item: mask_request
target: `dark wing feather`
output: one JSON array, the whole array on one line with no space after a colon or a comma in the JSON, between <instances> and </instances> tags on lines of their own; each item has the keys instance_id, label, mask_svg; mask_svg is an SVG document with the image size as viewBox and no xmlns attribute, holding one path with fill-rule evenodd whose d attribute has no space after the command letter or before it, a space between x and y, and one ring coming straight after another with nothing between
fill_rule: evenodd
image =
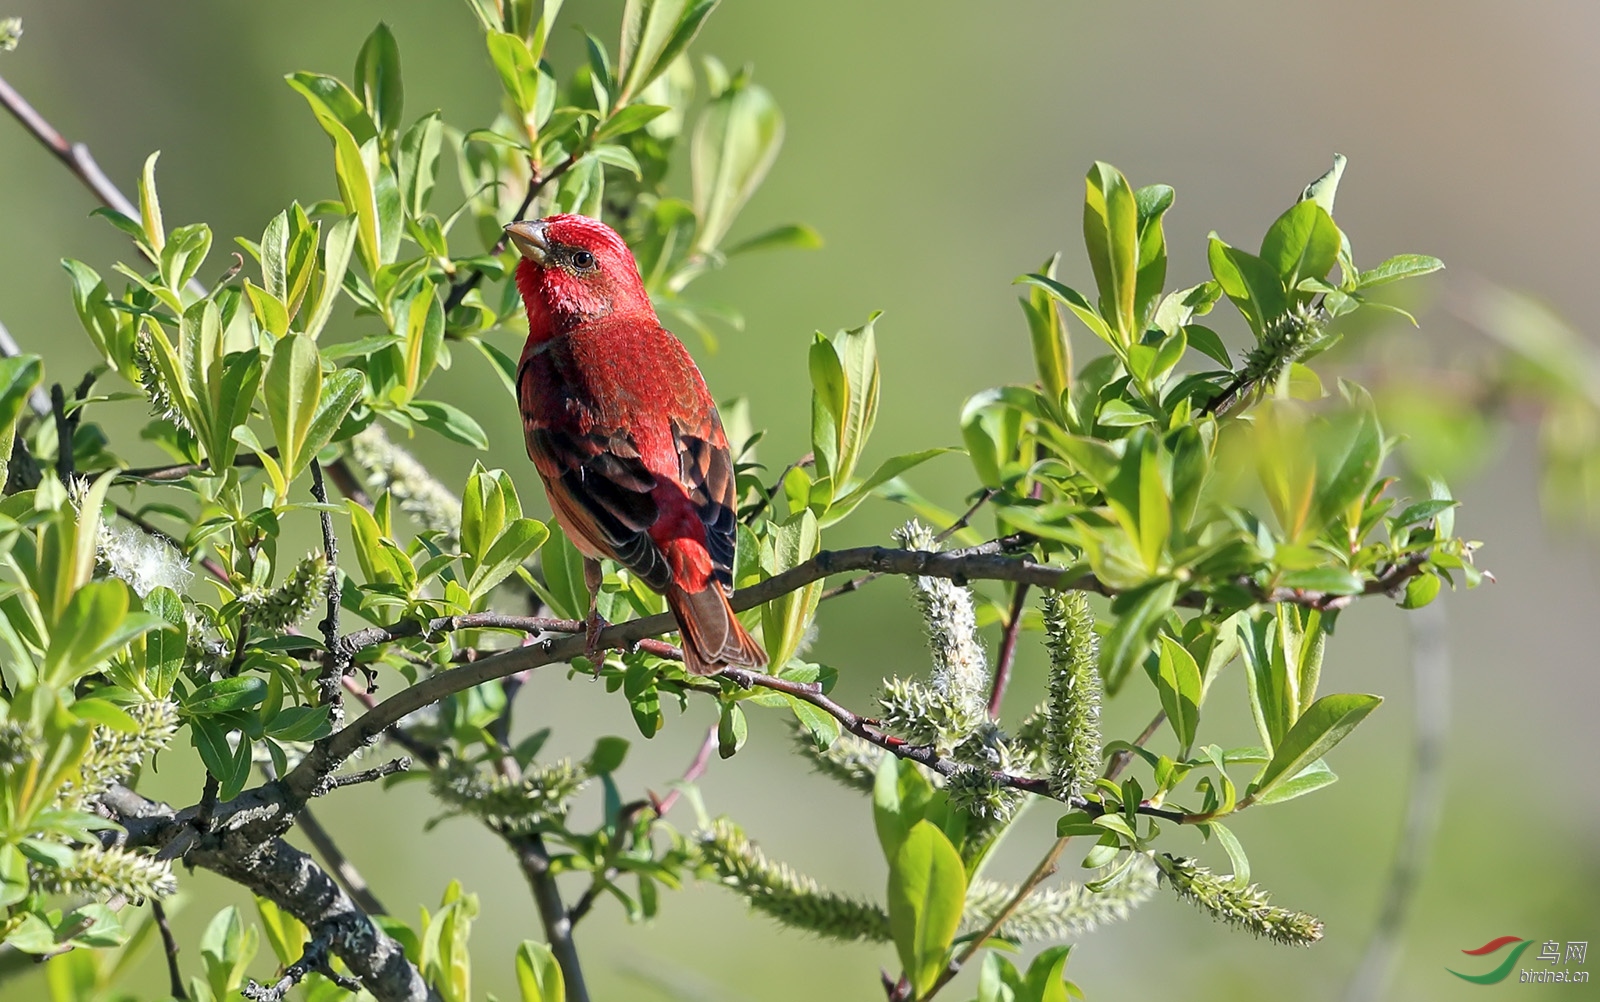
<instances>
[{"instance_id":1,"label":"dark wing feather","mask_svg":"<svg viewBox=\"0 0 1600 1002\"><path fill-rule=\"evenodd\" d=\"M731 456L719 418L713 409L708 426L692 431L675 418L672 428L679 458L680 482L705 529L713 576L726 593L732 590L737 534L735 506L735 482Z\"/></svg>"},{"instance_id":2,"label":"dark wing feather","mask_svg":"<svg viewBox=\"0 0 1600 1002\"><path fill-rule=\"evenodd\" d=\"M631 438L621 431L583 435L548 427L531 426L526 429L529 450L546 479L557 481L564 501L576 506L586 522L616 559L658 593L671 583L671 571L666 559L648 532L660 515L652 493L658 482L643 462Z\"/></svg>"}]
</instances>

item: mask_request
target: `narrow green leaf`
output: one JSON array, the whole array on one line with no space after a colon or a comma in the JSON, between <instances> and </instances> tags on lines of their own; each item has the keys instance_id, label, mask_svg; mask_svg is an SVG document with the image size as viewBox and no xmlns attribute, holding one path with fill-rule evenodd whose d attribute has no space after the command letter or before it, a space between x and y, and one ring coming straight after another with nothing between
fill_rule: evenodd
<instances>
[{"instance_id":1,"label":"narrow green leaf","mask_svg":"<svg viewBox=\"0 0 1600 1002\"><path fill-rule=\"evenodd\" d=\"M1133 192L1124 176L1108 163L1096 162L1087 175L1083 221L1085 240L1100 296L1099 311L1110 322L1123 346L1133 343L1138 333L1135 315L1139 263L1138 210Z\"/></svg>"},{"instance_id":2,"label":"narrow green leaf","mask_svg":"<svg viewBox=\"0 0 1600 1002\"><path fill-rule=\"evenodd\" d=\"M565 1002L565 991L564 978L551 950L547 945L532 941L523 941L516 954L516 976L522 1002Z\"/></svg>"},{"instance_id":3,"label":"narrow green leaf","mask_svg":"<svg viewBox=\"0 0 1600 1002\"><path fill-rule=\"evenodd\" d=\"M966 893L966 872L959 853L940 829L926 819L914 825L891 859L887 898L891 932L902 963L917 998L926 994L945 968L951 943L959 926Z\"/></svg>"},{"instance_id":4,"label":"narrow green leaf","mask_svg":"<svg viewBox=\"0 0 1600 1002\"><path fill-rule=\"evenodd\" d=\"M1290 778L1298 775L1338 743L1383 701L1380 696L1360 694L1334 694L1320 697L1308 708L1285 736L1268 763L1252 784L1247 800L1253 802Z\"/></svg>"}]
</instances>

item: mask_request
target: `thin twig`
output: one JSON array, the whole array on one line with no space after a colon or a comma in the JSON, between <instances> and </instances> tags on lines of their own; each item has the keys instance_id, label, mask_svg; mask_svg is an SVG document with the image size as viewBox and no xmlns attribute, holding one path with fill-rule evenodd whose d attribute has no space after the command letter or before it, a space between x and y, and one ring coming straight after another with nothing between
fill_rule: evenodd
<instances>
[{"instance_id":1,"label":"thin twig","mask_svg":"<svg viewBox=\"0 0 1600 1002\"><path fill-rule=\"evenodd\" d=\"M179 947L171 930L166 911L160 900L152 897L151 904L153 917L162 940L169 980L169 995L180 1002L186 1002L188 997L186 992L178 962Z\"/></svg>"},{"instance_id":2,"label":"thin twig","mask_svg":"<svg viewBox=\"0 0 1600 1002\"><path fill-rule=\"evenodd\" d=\"M994 488L985 488L978 496L967 510L950 525L934 536L932 541L936 545L941 544L968 526L971 520L984 505L995 497L999 492Z\"/></svg>"},{"instance_id":3,"label":"thin twig","mask_svg":"<svg viewBox=\"0 0 1600 1002\"><path fill-rule=\"evenodd\" d=\"M680 785L671 789L666 796L654 801L653 809L658 817L664 817L672 808L678 800L682 790L682 786L696 782L705 771L709 764L711 755L718 748L718 724L714 723L708 729L705 737L695 756L679 781Z\"/></svg>"},{"instance_id":4,"label":"thin twig","mask_svg":"<svg viewBox=\"0 0 1600 1002\"><path fill-rule=\"evenodd\" d=\"M1407 620L1411 636L1411 665L1414 696L1414 727L1411 776L1400 840L1391 867L1382 911L1369 937L1363 957L1347 988L1345 1002L1376 1002L1383 997L1392 976L1395 957L1403 941L1403 933L1438 824L1444 798L1443 763L1449 720L1450 650L1443 602L1436 601L1415 611Z\"/></svg>"},{"instance_id":5,"label":"thin twig","mask_svg":"<svg viewBox=\"0 0 1600 1002\"><path fill-rule=\"evenodd\" d=\"M530 179L530 185L521 204L507 224L520 221L525 217L537 197L545 187L571 169L587 150L584 145L580 145L549 173L541 175L536 167ZM453 283L444 303L444 311L446 316L463 301L466 295L481 283L485 273L480 269L475 269L464 279ZM505 250L509 238L503 233L490 250L491 256L497 256Z\"/></svg>"},{"instance_id":6,"label":"thin twig","mask_svg":"<svg viewBox=\"0 0 1600 1002\"><path fill-rule=\"evenodd\" d=\"M140 218L140 212L104 173L95 160L86 144L70 142L4 79L0 76L0 106L4 106L34 138L53 154L90 190L101 203L123 215L136 220ZM206 287L192 278L187 286L198 298L207 295Z\"/></svg>"},{"instance_id":7,"label":"thin twig","mask_svg":"<svg viewBox=\"0 0 1600 1002\"><path fill-rule=\"evenodd\" d=\"M308 806L300 811L297 821L297 825L334 875L344 887L358 907L369 914L389 914L368 883L339 847Z\"/></svg>"},{"instance_id":8,"label":"thin twig","mask_svg":"<svg viewBox=\"0 0 1600 1002\"><path fill-rule=\"evenodd\" d=\"M990 719L998 719L1002 702L1009 680L1016 654L1021 625L1026 606L1026 601L1029 585L1025 583L1018 583L1015 588L1008 621L1005 626L997 656L992 686L987 706Z\"/></svg>"},{"instance_id":9,"label":"thin twig","mask_svg":"<svg viewBox=\"0 0 1600 1002\"><path fill-rule=\"evenodd\" d=\"M397 773L408 771L413 763L410 757L403 756L376 767L354 773L340 774L328 777L321 790L324 794L333 790L376 781Z\"/></svg>"},{"instance_id":10,"label":"thin twig","mask_svg":"<svg viewBox=\"0 0 1600 1002\"><path fill-rule=\"evenodd\" d=\"M550 872L550 856L541 836L536 833L517 837L513 843L519 864L532 890L551 951L563 975L567 999L571 1002L589 1002L581 964L572 935L572 922L561 899L554 874Z\"/></svg>"},{"instance_id":11,"label":"thin twig","mask_svg":"<svg viewBox=\"0 0 1600 1002\"><path fill-rule=\"evenodd\" d=\"M763 496L741 515L741 521L746 525L753 525L759 516L768 508L791 471L815 463L814 452L809 452L787 465L774 481L773 485L765 490Z\"/></svg>"},{"instance_id":12,"label":"thin twig","mask_svg":"<svg viewBox=\"0 0 1600 1002\"><path fill-rule=\"evenodd\" d=\"M330 707L333 721L337 723L343 720L343 707L340 698L340 681L350 661L338 643L341 596L337 563L338 547L331 513L323 507L319 512L322 543L327 569L325 617L319 624L325 643L321 672L318 681L322 703ZM320 462L313 457L309 465L312 480L311 491L313 498L324 507L329 502Z\"/></svg>"}]
</instances>

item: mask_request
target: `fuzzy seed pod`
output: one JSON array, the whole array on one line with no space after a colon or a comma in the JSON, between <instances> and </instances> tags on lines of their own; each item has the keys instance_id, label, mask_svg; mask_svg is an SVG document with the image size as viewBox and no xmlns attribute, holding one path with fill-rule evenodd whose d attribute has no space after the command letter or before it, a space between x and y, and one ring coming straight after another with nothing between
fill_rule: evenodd
<instances>
[{"instance_id":1,"label":"fuzzy seed pod","mask_svg":"<svg viewBox=\"0 0 1600 1002\"><path fill-rule=\"evenodd\" d=\"M878 716L884 729L914 744L934 746L942 754L947 754L988 717L983 709L961 702L922 683L893 677L885 682L883 692L878 698L880 709Z\"/></svg>"},{"instance_id":2,"label":"fuzzy seed pod","mask_svg":"<svg viewBox=\"0 0 1600 1002\"><path fill-rule=\"evenodd\" d=\"M150 333L142 330L134 340L133 362L141 389L145 392L153 415L171 422L180 429L195 434L177 403L177 396L166 383L153 357L153 350Z\"/></svg>"},{"instance_id":3,"label":"fuzzy seed pod","mask_svg":"<svg viewBox=\"0 0 1600 1002\"><path fill-rule=\"evenodd\" d=\"M299 623L323 600L329 586L328 564L324 555L316 553L301 560L279 586L268 591L247 593L242 600L250 611L253 624L270 632L284 631Z\"/></svg>"},{"instance_id":4,"label":"fuzzy seed pod","mask_svg":"<svg viewBox=\"0 0 1600 1002\"><path fill-rule=\"evenodd\" d=\"M1023 900L999 929L999 936L1016 942L1055 941L1075 938L1101 926L1125 919L1133 909L1151 897L1157 885L1154 866L1137 863L1122 880L1096 893L1077 883L1036 890ZM1015 896L1016 887L978 878L969 887L961 929L967 932L981 930Z\"/></svg>"},{"instance_id":5,"label":"fuzzy seed pod","mask_svg":"<svg viewBox=\"0 0 1600 1002\"><path fill-rule=\"evenodd\" d=\"M811 761L814 771L831 778L850 789L871 794L874 787L877 769L886 753L881 749L851 734L840 734L828 748L819 748L808 729L796 723L794 734L796 749Z\"/></svg>"},{"instance_id":6,"label":"fuzzy seed pod","mask_svg":"<svg viewBox=\"0 0 1600 1002\"><path fill-rule=\"evenodd\" d=\"M1299 360L1309 347L1322 338L1326 330L1327 314L1319 310L1300 310L1279 316L1271 321L1258 344L1247 356L1242 373L1243 381L1250 386L1267 386L1275 382L1290 365Z\"/></svg>"},{"instance_id":7,"label":"fuzzy seed pod","mask_svg":"<svg viewBox=\"0 0 1600 1002\"><path fill-rule=\"evenodd\" d=\"M1322 921L1309 914L1271 906L1270 895L1255 884L1239 888L1230 877L1216 875L1190 858L1178 858L1163 854L1156 859L1162 873L1179 897L1193 904L1216 919L1285 945L1309 945L1321 940L1324 929Z\"/></svg>"},{"instance_id":8,"label":"fuzzy seed pod","mask_svg":"<svg viewBox=\"0 0 1600 1002\"><path fill-rule=\"evenodd\" d=\"M126 780L145 759L167 747L177 730L179 720L176 704L159 699L127 707L127 711L138 725L137 731L125 732L98 725L93 730L88 748L80 767L82 796L90 798L97 797L113 784Z\"/></svg>"},{"instance_id":9,"label":"fuzzy seed pod","mask_svg":"<svg viewBox=\"0 0 1600 1002\"><path fill-rule=\"evenodd\" d=\"M193 571L181 552L164 539L119 521L102 521L97 542L98 558L106 567L111 575L125 581L132 590L142 598L158 587L165 587L181 594L193 578Z\"/></svg>"},{"instance_id":10,"label":"fuzzy seed pod","mask_svg":"<svg viewBox=\"0 0 1600 1002\"><path fill-rule=\"evenodd\" d=\"M478 817L498 831L508 834L527 834L565 818L571 799L586 786L589 778L583 770L567 760L525 771L520 782L514 782L453 759L447 766L433 770L432 785L435 795L458 811Z\"/></svg>"},{"instance_id":11,"label":"fuzzy seed pod","mask_svg":"<svg viewBox=\"0 0 1600 1002\"><path fill-rule=\"evenodd\" d=\"M103 899L119 896L137 901L152 898L163 898L176 892L176 881L171 872L171 862L117 847L103 848L97 845L75 847L72 861L64 867L32 867L31 876L35 889L52 893L87 894Z\"/></svg>"},{"instance_id":12,"label":"fuzzy seed pod","mask_svg":"<svg viewBox=\"0 0 1600 1002\"><path fill-rule=\"evenodd\" d=\"M461 526L461 504L459 498L439 481L406 450L391 442L381 427L375 422L349 440L350 458L362 472L369 487L376 495L387 491L399 502L401 510L411 516L423 530L443 533L441 543L448 551L456 546Z\"/></svg>"},{"instance_id":13,"label":"fuzzy seed pod","mask_svg":"<svg viewBox=\"0 0 1600 1002\"><path fill-rule=\"evenodd\" d=\"M796 872L785 863L771 861L737 826L723 818L698 836L701 859L722 884L744 897L752 908L766 914L786 926L840 941L881 943L891 940L888 915L878 905L829 892L811 878Z\"/></svg>"},{"instance_id":14,"label":"fuzzy seed pod","mask_svg":"<svg viewBox=\"0 0 1600 1002\"><path fill-rule=\"evenodd\" d=\"M932 664L931 683L934 690L962 710L971 712L975 721L985 715L990 676L984 648L979 639L974 606L970 590L943 578L918 577L911 580L912 594L924 618ZM894 538L904 549L935 550L938 546L930 529L913 519L894 533Z\"/></svg>"},{"instance_id":15,"label":"fuzzy seed pod","mask_svg":"<svg viewBox=\"0 0 1600 1002\"><path fill-rule=\"evenodd\" d=\"M1045 761L1053 794L1071 800L1091 788L1100 768L1101 744L1099 725L1101 683L1097 668L1098 644L1087 596L1080 592L1061 594L1047 591L1042 605L1051 663L1045 725Z\"/></svg>"}]
</instances>

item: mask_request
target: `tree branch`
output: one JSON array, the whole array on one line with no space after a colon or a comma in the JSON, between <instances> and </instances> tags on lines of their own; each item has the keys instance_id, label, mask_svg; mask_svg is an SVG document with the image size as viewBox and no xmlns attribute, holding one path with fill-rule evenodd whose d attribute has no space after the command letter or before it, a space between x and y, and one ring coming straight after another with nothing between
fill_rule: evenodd
<instances>
[{"instance_id":1,"label":"tree branch","mask_svg":"<svg viewBox=\"0 0 1600 1002\"><path fill-rule=\"evenodd\" d=\"M169 994L180 1002L187 1002L187 995L178 963L179 948L173 935L164 906L159 899L152 898L150 902L153 917L162 940L169 980Z\"/></svg>"},{"instance_id":2,"label":"tree branch","mask_svg":"<svg viewBox=\"0 0 1600 1002\"><path fill-rule=\"evenodd\" d=\"M991 719L998 719L1002 702L1015 658L1029 584L1019 583L1015 587L1009 618L1005 626L998 652L991 691L987 706L988 713Z\"/></svg>"},{"instance_id":3,"label":"tree branch","mask_svg":"<svg viewBox=\"0 0 1600 1002\"><path fill-rule=\"evenodd\" d=\"M518 863L530 885L552 953L562 971L567 999L571 1002L590 1002L583 976L581 965L572 936L572 921L563 904L553 875L550 871L550 858L541 836L536 833L507 839L516 854Z\"/></svg>"},{"instance_id":4,"label":"tree branch","mask_svg":"<svg viewBox=\"0 0 1600 1002\"><path fill-rule=\"evenodd\" d=\"M140 212L104 173L95 160L86 144L70 142L4 79L0 76L0 106L4 106L30 134L68 168L102 204L134 220L140 219ZM207 294L205 287L195 279L191 279L187 288L201 298Z\"/></svg>"},{"instance_id":5,"label":"tree branch","mask_svg":"<svg viewBox=\"0 0 1600 1002\"><path fill-rule=\"evenodd\" d=\"M219 823L211 834L195 837L184 813L154 802L122 786L113 786L99 800L125 828L125 833L105 832L110 840L124 836L130 845L158 845L171 842L186 831L184 862L205 868L270 900L305 924L315 940L323 940L379 1002L438 1002L438 996L427 987L419 971L408 962L400 945L380 929L310 857L276 837L260 843L251 839L243 827Z\"/></svg>"}]
</instances>

